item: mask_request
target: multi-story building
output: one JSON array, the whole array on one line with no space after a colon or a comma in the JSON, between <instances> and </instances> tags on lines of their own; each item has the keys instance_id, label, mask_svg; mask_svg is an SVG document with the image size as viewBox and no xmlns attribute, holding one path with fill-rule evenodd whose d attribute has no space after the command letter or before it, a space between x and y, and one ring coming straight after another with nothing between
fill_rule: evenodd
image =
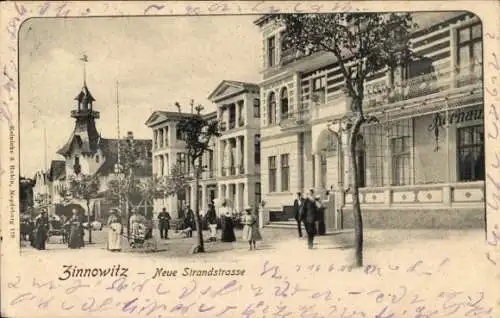
<instances>
[{"instance_id":1,"label":"multi-story building","mask_svg":"<svg viewBox=\"0 0 500 318\"><path fill-rule=\"evenodd\" d=\"M365 225L369 227L427 227L484 226L484 134L482 74L482 28L480 20L471 13L446 13L431 23L424 23L412 33L412 49L419 58L392 71L382 70L367 80L364 107L365 114L377 117L379 122L364 123L358 150L360 197ZM266 216L270 222L286 220L293 216L288 212L296 192L304 192L311 188L324 195L329 190L325 219L328 230L352 226L352 200L350 189L353 179L347 144L349 133L342 125L331 123L350 113L349 100L343 91L344 79L332 54L322 52L304 55L292 50L281 50L281 39L286 30L282 24L268 16L263 16L254 22L262 31L263 49L263 77L259 87L262 108L261 125L261 178ZM419 23L419 14L413 18Z\"/></svg>"},{"instance_id":2,"label":"multi-story building","mask_svg":"<svg viewBox=\"0 0 500 318\"><path fill-rule=\"evenodd\" d=\"M217 120L220 124L220 137L212 139L208 150L204 154L202 160L203 171L198 190L196 192L193 181L186 191L181 191L176 195L155 200L155 211L160 211L164 206L170 213L173 218L183 218L182 208L187 204L194 208L195 195L198 195L198 207L201 214L206 212L210 203L217 199L226 199L235 212L241 212L246 204L255 205L260 202L260 137L259 133L260 115L259 88L255 84L232 81L222 81L209 96L209 100L216 104L217 110L203 115L208 121ZM190 113L163 111L155 111L145 123L153 130L153 173L158 176L168 176L175 164L179 165L187 175L194 176L194 171L187 154L182 132L177 128L177 124L183 119L194 116Z\"/></svg>"},{"instance_id":3,"label":"multi-story building","mask_svg":"<svg viewBox=\"0 0 500 318\"><path fill-rule=\"evenodd\" d=\"M99 192L91 202L91 214L98 219L105 219L110 206L104 195L108 182L119 177L117 173L118 153L118 139L103 138L97 130L96 121L99 117L99 112L93 109L94 99L85 82L82 89L76 98L76 109L71 111L71 116L75 121L75 127L67 141L57 152L65 160L53 160L47 172L36 173L36 184L34 189L35 197L42 195L48 198L44 204L49 207L49 213L59 213L58 208L64 209L65 199L69 199L74 203L80 205L83 210L87 211L86 202L67 196L68 183L72 176L81 175L96 175L100 182ZM134 138L133 133L128 131L126 138L140 153L134 173L139 179L143 180L151 177L152 173L151 164L151 140ZM138 207L142 212L151 208L146 205Z\"/></svg>"},{"instance_id":4,"label":"multi-story building","mask_svg":"<svg viewBox=\"0 0 500 318\"><path fill-rule=\"evenodd\" d=\"M217 138L218 162L218 192L236 212L242 212L246 204L255 206L261 201L260 168L260 120L261 114L260 109L259 88L256 84L225 80L223 80L208 97L217 107L217 117L220 123L221 136Z\"/></svg>"},{"instance_id":5,"label":"multi-story building","mask_svg":"<svg viewBox=\"0 0 500 318\"><path fill-rule=\"evenodd\" d=\"M186 146L183 134L176 126L183 119L188 118L193 115L189 113L162 111L154 111L145 124L153 130L153 174L160 177L169 175L176 164L188 175L193 176L194 170L186 152ZM199 198L198 202L200 211L202 212L207 210L209 202L217 197L217 185L215 178L217 173L216 146L217 141L213 138L209 150L205 152L202 162L204 167L198 191ZM194 207L195 192L194 181L186 191L179 191L178 195L156 199L154 205L155 212L160 212L162 208L166 208L173 218L183 218L183 207L188 204ZM217 115L215 111L204 115L207 120L217 120Z\"/></svg>"}]
</instances>

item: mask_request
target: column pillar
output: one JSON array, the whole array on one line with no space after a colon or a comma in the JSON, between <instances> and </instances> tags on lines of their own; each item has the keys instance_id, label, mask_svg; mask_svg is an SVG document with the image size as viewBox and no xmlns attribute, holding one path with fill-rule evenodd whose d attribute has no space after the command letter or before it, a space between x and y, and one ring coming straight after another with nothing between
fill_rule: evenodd
<instances>
[{"instance_id":1,"label":"column pillar","mask_svg":"<svg viewBox=\"0 0 500 318\"><path fill-rule=\"evenodd\" d=\"M153 149L156 149L158 145L157 141L158 137L158 131L157 129L153 129Z\"/></svg>"},{"instance_id":2,"label":"column pillar","mask_svg":"<svg viewBox=\"0 0 500 318\"><path fill-rule=\"evenodd\" d=\"M235 110L235 128L239 127L239 118L240 114L239 107L237 102L236 102L234 103L233 103Z\"/></svg>"},{"instance_id":3,"label":"column pillar","mask_svg":"<svg viewBox=\"0 0 500 318\"><path fill-rule=\"evenodd\" d=\"M168 144L168 133L167 128L163 127L165 128L162 128L163 132L163 138L164 138L163 142L164 146L167 146Z\"/></svg>"},{"instance_id":4,"label":"column pillar","mask_svg":"<svg viewBox=\"0 0 500 318\"><path fill-rule=\"evenodd\" d=\"M194 184L190 186L190 206L193 211L195 210L195 197L197 194L197 188L196 190Z\"/></svg>"},{"instance_id":5,"label":"column pillar","mask_svg":"<svg viewBox=\"0 0 500 318\"><path fill-rule=\"evenodd\" d=\"M236 174L239 175L240 173L240 168L242 159L241 148L240 137L238 136L239 137L235 137L236 151L235 151L236 153L235 158L236 162L235 166L236 170Z\"/></svg>"},{"instance_id":6,"label":"column pillar","mask_svg":"<svg viewBox=\"0 0 500 318\"><path fill-rule=\"evenodd\" d=\"M225 140L222 140L218 141L219 145L218 150L217 163L217 175L220 177L224 176L223 175L223 169L225 169L225 153L224 153L226 148L225 147Z\"/></svg>"},{"instance_id":7,"label":"column pillar","mask_svg":"<svg viewBox=\"0 0 500 318\"><path fill-rule=\"evenodd\" d=\"M240 198L240 190L239 183L235 183L234 185L235 191L235 196L234 194L235 202L235 212L239 212L241 211Z\"/></svg>"},{"instance_id":8,"label":"column pillar","mask_svg":"<svg viewBox=\"0 0 500 318\"><path fill-rule=\"evenodd\" d=\"M314 186L316 194L317 193L319 193L319 189L321 188L321 155L320 153L316 153L314 154L315 176L315 186Z\"/></svg>"},{"instance_id":9,"label":"column pillar","mask_svg":"<svg viewBox=\"0 0 500 318\"><path fill-rule=\"evenodd\" d=\"M208 208L207 205L207 189L206 185L202 185L202 190L201 205L201 209L203 212L204 213L206 212Z\"/></svg>"}]
</instances>

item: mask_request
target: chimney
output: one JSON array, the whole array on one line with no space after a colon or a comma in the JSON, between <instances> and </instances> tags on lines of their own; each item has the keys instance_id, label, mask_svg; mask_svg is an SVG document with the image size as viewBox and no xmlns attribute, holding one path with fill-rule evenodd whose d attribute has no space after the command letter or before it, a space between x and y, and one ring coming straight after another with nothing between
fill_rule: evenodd
<instances>
[{"instance_id":1,"label":"chimney","mask_svg":"<svg viewBox=\"0 0 500 318\"><path fill-rule=\"evenodd\" d=\"M132 131L128 131L127 134L127 139L129 140L133 140L134 138L133 133Z\"/></svg>"}]
</instances>

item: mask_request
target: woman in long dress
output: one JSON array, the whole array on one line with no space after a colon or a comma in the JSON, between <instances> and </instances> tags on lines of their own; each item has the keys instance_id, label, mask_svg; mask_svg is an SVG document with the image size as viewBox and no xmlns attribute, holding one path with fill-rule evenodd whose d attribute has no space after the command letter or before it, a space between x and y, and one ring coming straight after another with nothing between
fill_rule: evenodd
<instances>
[{"instance_id":1,"label":"woman in long dress","mask_svg":"<svg viewBox=\"0 0 500 318\"><path fill-rule=\"evenodd\" d=\"M234 231L234 227L231 213L227 206L226 202L225 201L222 205L221 212L225 211L225 213L222 218L223 218L222 223L222 230L221 241L224 242L234 242L236 241L236 237Z\"/></svg>"},{"instance_id":2,"label":"woman in long dress","mask_svg":"<svg viewBox=\"0 0 500 318\"><path fill-rule=\"evenodd\" d=\"M45 250L46 248L46 243L48 236L49 225L49 221L47 216L47 212L43 209L41 213L39 216L35 221L35 229L34 242L33 247L39 250Z\"/></svg>"},{"instance_id":3,"label":"woman in long dress","mask_svg":"<svg viewBox=\"0 0 500 318\"><path fill-rule=\"evenodd\" d=\"M84 247L84 242L83 237L84 235L82 221L76 210L73 210L73 215L70 220L70 231L68 243L68 247L72 249L77 249L83 247Z\"/></svg>"},{"instance_id":4,"label":"woman in long dress","mask_svg":"<svg viewBox=\"0 0 500 318\"><path fill-rule=\"evenodd\" d=\"M259 230L256 216L252 214L252 207L245 207L246 214L244 218L243 239L249 241L249 250L256 250L256 241L263 240Z\"/></svg>"},{"instance_id":5,"label":"woman in long dress","mask_svg":"<svg viewBox=\"0 0 500 318\"><path fill-rule=\"evenodd\" d=\"M116 209L113 209L108 219L108 250L113 252L117 251L121 251L121 243L122 225Z\"/></svg>"}]
</instances>

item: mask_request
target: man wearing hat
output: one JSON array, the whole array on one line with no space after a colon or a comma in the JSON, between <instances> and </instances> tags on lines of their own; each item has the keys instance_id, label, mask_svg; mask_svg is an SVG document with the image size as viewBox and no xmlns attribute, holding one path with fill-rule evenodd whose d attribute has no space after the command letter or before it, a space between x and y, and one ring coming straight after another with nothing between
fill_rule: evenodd
<instances>
[{"instance_id":1,"label":"man wearing hat","mask_svg":"<svg viewBox=\"0 0 500 318\"><path fill-rule=\"evenodd\" d=\"M318 209L315 200L313 196L314 191L311 190L308 197L304 200L303 205L303 212L301 217L301 221L303 221L305 225L307 235L308 243L308 248L312 250L313 246L314 236L317 234L315 221L317 220Z\"/></svg>"},{"instance_id":2,"label":"man wearing hat","mask_svg":"<svg viewBox=\"0 0 500 318\"><path fill-rule=\"evenodd\" d=\"M302 206L304 202L301 192L298 192L297 195L296 199L294 201L294 216L297 223L298 233L298 234L300 238L303 236L302 233L302 222L300 218L301 218Z\"/></svg>"},{"instance_id":3,"label":"man wearing hat","mask_svg":"<svg viewBox=\"0 0 500 318\"><path fill-rule=\"evenodd\" d=\"M162 212L158 213L158 217L159 223L158 223L160 234L161 239L168 239L168 230L170 226L170 222L171 218L169 213L165 210L167 209L163 207Z\"/></svg>"}]
</instances>

